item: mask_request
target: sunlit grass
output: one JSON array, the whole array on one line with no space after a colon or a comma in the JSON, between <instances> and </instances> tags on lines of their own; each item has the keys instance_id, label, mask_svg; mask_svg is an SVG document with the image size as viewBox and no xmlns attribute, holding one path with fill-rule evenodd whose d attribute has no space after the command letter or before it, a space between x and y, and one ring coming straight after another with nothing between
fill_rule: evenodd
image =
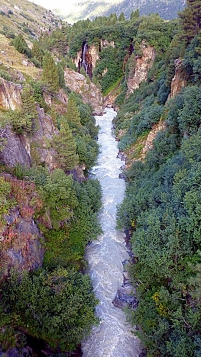
<instances>
[{"instance_id":1,"label":"sunlit grass","mask_svg":"<svg viewBox=\"0 0 201 357\"><path fill-rule=\"evenodd\" d=\"M7 39L4 35L0 34L0 63L7 67L10 67L18 71L19 71L26 77L38 78L40 74L40 70L34 66L32 64L24 55L19 53L14 47L10 45L10 39ZM23 60L24 61L28 62L28 65L23 64Z\"/></svg>"}]
</instances>

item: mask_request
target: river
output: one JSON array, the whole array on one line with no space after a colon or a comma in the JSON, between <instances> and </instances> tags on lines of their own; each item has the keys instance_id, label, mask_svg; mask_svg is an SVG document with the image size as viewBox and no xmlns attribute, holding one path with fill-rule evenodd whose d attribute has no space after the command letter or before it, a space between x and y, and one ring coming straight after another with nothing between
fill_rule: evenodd
<instances>
[{"instance_id":1,"label":"river","mask_svg":"<svg viewBox=\"0 0 201 357\"><path fill-rule=\"evenodd\" d=\"M112 121L117 113L111 108L106 108L104 115L100 116L96 116L96 123L100 128L98 139L100 146L100 152L97 164L92 171L92 175L99 180L102 188L102 199L103 207L100 214L100 220L103 233L99 236L97 240L88 245L86 251L86 257L89 267L89 273L91 277L95 293L99 301L96 312L100 320L99 325L94 327L90 335L87 340L82 342L82 347L83 357L138 357L141 351L139 339L135 336L130 325L126 322L126 318L122 309L114 306L112 302L115 297L118 290L123 285L123 266L122 262L129 259L129 255L124 240L124 233L116 230L116 217L117 205L121 203L123 199L125 190L125 181L119 178L121 171L120 167L124 164L118 157L118 148L112 130Z\"/></svg>"}]
</instances>

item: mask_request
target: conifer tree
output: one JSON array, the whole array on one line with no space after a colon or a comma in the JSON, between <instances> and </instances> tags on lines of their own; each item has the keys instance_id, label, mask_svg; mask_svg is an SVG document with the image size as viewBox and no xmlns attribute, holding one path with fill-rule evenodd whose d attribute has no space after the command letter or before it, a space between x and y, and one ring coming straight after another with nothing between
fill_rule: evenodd
<instances>
[{"instance_id":1,"label":"conifer tree","mask_svg":"<svg viewBox=\"0 0 201 357\"><path fill-rule=\"evenodd\" d=\"M22 100L23 108L22 113L25 118L27 118L27 121L30 122L30 130L28 131L34 131L38 129L38 114L36 108L36 104L34 96L32 87L28 85L28 86L25 87L22 94Z\"/></svg>"},{"instance_id":2,"label":"conifer tree","mask_svg":"<svg viewBox=\"0 0 201 357\"><path fill-rule=\"evenodd\" d=\"M135 20L139 19L140 15L139 13L139 9L138 9L135 11L133 10L130 15L130 20Z\"/></svg>"},{"instance_id":3,"label":"conifer tree","mask_svg":"<svg viewBox=\"0 0 201 357\"><path fill-rule=\"evenodd\" d=\"M15 37L11 43L12 43L12 44L16 49L19 53L26 54L29 58L31 53L31 52L22 34L21 33Z\"/></svg>"},{"instance_id":4,"label":"conifer tree","mask_svg":"<svg viewBox=\"0 0 201 357\"><path fill-rule=\"evenodd\" d=\"M68 171L74 168L79 162L79 157L76 153L76 143L68 124L63 117L61 121L60 131L59 135L55 136L54 139L53 144L57 152L57 158L61 168L65 171Z\"/></svg>"},{"instance_id":5,"label":"conifer tree","mask_svg":"<svg viewBox=\"0 0 201 357\"><path fill-rule=\"evenodd\" d=\"M45 84L48 90L53 93L58 91L59 85L59 79L58 70L53 58L49 52L46 52L43 59L43 65L42 80Z\"/></svg>"},{"instance_id":6,"label":"conifer tree","mask_svg":"<svg viewBox=\"0 0 201 357\"><path fill-rule=\"evenodd\" d=\"M69 124L70 128L72 128L74 133L78 131L81 126L80 120L81 122L80 113L77 106L75 98L73 93L70 93L68 101L67 111L66 114L67 120Z\"/></svg>"},{"instance_id":7,"label":"conifer tree","mask_svg":"<svg viewBox=\"0 0 201 357\"><path fill-rule=\"evenodd\" d=\"M33 95L33 91L30 85L27 85L23 90L21 97L22 101L22 111L16 115L11 115L11 119L13 127L13 128L16 132L21 133L25 132L29 133L37 129L38 125L38 113L37 113L35 100Z\"/></svg>"},{"instance_id":8,"label":"conifer tree","mask_svg":"<svg viewBox=\"0 0 201 357\"><path fill-rule=\"evenodd\" d=\"M35 40L33 43L33 46L31 52L32 57L36 59L40 64L41 65L42 65L44 53L40 45L39 41Z\"/></svg>"},{"instance_id":9,"label":"conifer tree","mask_svg":"<svg viewBox=\"0 0 201 357\"><path fill-rule=\"evenodd\" d=\"M183 32L183 36L186 40L188 44L191 40L192 40L194 36L198 34L201 29L201 4L200 0L187 0L187 7L179 15L182 21Z\"/></svg>"},{"instance_id":10,"label":"conifer tree","mask_svg":"<svg viewBox=\"0 0 201 357\"><path fill-rule=\"evenodd\" d=\"M122 12L119 16L118 21L123 22L126 20L125 17L124 12Z\"/></svg>"},{"instance_id":11,"label":"conifer tree","mask_svg":"<svg viewBox=\"0 0 201 357\"><path fill-rule=\"evenodd\" d=\"M66 87L65 86L64 71L62 66L60 62L59 64L58 62L57 67L59 79L59 86L62 88Z\"/></svg>"}]
</instances>

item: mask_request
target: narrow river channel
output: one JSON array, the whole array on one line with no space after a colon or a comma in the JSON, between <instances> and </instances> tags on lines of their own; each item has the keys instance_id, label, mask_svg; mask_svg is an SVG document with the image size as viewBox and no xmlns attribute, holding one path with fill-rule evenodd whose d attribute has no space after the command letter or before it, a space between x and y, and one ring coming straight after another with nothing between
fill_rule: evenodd
<instances>
[{"instance_id":1,"label":"narrow river channel","mask_svg":"<svg viewBox=\"0 0 201 357\"><path fill-rule=\"evenodd\" d=\"M116 230L116 215L117 205L121 203L124 197L125 185L125 181L119 178L120 168L124 163L117 157L118 153L117 143L112 132L112 121L117 113L111 108L107 108L104 115L100 116L96 116L96 123L100 128L98 141L100 145L100 152L97 165L93 168L92 173L100 182L102 189L102 199L103 207L100 216L100 220L103 232L98 238L98 240L92 242L86 249L86 256L89 266L89 273L91 277L95 293L99 301L96 312L100 320L100 324L92 329L91 335L82 344L83 357L138 357L141 351L139 339L131 332L132 328L126 321L125 313L119 308L114 306L112 302L114 299L118 290L123 285L123 266L122 262L129 259L129 257L124 240L124 233Z\"/></svg>"}]
</instances>

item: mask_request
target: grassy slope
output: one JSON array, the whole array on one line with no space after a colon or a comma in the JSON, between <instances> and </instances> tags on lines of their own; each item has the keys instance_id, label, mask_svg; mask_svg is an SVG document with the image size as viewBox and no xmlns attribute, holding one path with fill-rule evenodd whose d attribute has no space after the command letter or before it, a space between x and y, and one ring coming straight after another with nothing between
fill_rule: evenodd
<instances>
[{"instance_id":1,"label":"grassy slope","mask_svg":"<svg viewBox=\"0 0 201 357\"><path fill-rule=\"evenodd\" d=\"M2 66L3 67L9 67L15 70L20 71L26 78L26 76L30 76L35 79L39 77L40 70L34 66L32 64L27 66L28 65L23 64L23 60L25 60L25 56L24 55L19 53L13 46L10 46L10 39L7 39L4 35L0 34L0 70Z\"/></svg>"},{"instance_id":2,"label":"grassy slope","mask_svg":"<svg viewBox=\"0 0 201 357\"><path fill-rule=\"evenodd\" d=\"M59 17L55 15L50 11L38 5L32 3L26 0L21 0L17 1L11 0L1 0L0 7L0 32L5 31L5 27L16 34L17 33L23 33L25 39L30 39L34 34L37 38L43 31L50 29L51 30L57 27L57 26L60 21ZM30 30L33 35L30 34L28 30Z\"/></svg>"}]
</instances>

